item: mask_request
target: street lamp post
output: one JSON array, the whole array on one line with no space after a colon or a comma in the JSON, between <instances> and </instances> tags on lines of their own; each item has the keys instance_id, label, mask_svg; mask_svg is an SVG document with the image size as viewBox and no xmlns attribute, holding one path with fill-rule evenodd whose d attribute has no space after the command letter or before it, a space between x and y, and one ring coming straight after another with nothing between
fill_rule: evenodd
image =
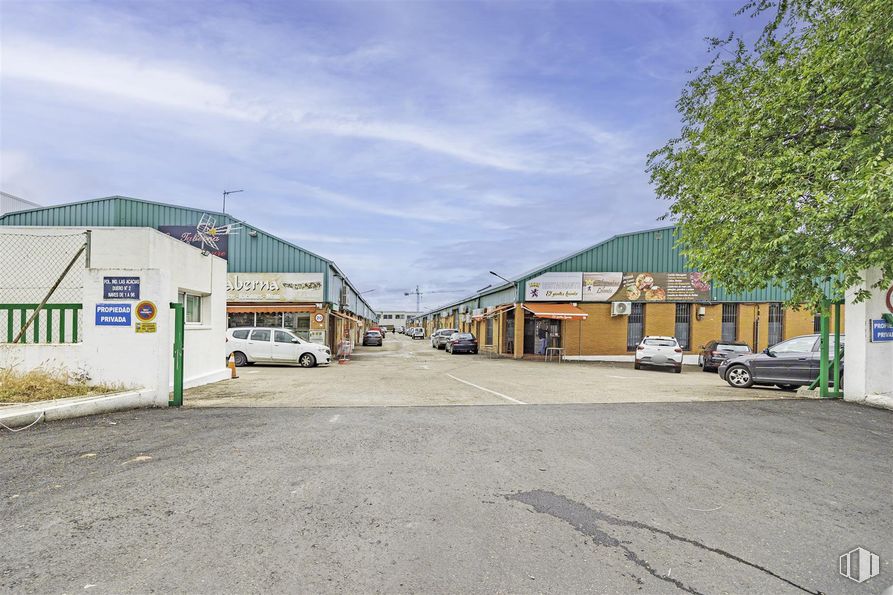
<instances>
[{"instance_id":1,"label":"street lamp post","mask_svg":"<svg viewBox=\"0 0 893 595\"><path fill-rule=\"evenodd\" d=\"M238 190L223 191L223 207L222 211L225 215L226 211L226 199L227 195L235 193L243 192L245 190L241 189L240 189Z\"/></svg>"}]
</instances>

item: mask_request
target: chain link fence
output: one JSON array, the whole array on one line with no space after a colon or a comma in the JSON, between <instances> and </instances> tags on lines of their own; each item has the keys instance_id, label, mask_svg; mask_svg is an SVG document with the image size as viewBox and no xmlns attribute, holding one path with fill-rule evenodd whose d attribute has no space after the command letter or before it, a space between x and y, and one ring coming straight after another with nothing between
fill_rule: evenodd
<instances>
[{"instance_id":1,"label":"chain link fence","mask_svg":"<svg viewBox=\"0 0 893 595\"><path fill-rule=\"evenodd\" d=\"M37 231L4 230L0 227L0 343L26 343L70 343L79 341L83 321L82 306L84 279L89 257L89 232L53 233L43 234ZM27 326L26 332L21 333L22 328ZM47 304L39 308L45 299Z\"/></svg>"}]
</instances>

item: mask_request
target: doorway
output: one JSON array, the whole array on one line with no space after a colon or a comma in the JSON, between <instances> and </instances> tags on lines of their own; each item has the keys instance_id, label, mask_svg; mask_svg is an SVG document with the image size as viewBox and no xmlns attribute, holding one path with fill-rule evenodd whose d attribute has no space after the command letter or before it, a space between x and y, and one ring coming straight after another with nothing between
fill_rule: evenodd
<instances>
[{"instance_id":1,"label":"doorway","mask_svg":"<svg viewBox=\"0 0 893 595\"><path fill-rule=\"evenodd\" d=\"M545 355L546 348L551 347L562 347L561 328L561 320L538 318L529 313L525 313L524 324L524 354Z\"/></svg>"}]
</instances>

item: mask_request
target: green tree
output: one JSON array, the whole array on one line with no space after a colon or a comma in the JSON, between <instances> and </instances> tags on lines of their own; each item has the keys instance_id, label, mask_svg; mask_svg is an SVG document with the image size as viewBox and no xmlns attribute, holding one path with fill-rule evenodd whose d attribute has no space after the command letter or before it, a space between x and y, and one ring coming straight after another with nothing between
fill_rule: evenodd
<instances>
[{"instance_id":1,"label":"green tree","mask_svg":"<svg viewBox=\"0 0 893 595\"><path fill-rule=\"evenodd\" d=\"M840 299L845 289L861 281L860 270L879 266L886 286L893 276L893 15L893 0L754 0L745 5L738 14L768 20L759 39L749 44L737 36L709 40L712 58L685 87L677 104L682 123L680 135L649 155L647 168L658 196L673 201L666 216L680 224L682 246L693 265L733 292L763 287L768 279L782 282L792 293L790 302L816 308L823 296L822 283L831 278L834 297Z\"/></svg>"}]
</instances>

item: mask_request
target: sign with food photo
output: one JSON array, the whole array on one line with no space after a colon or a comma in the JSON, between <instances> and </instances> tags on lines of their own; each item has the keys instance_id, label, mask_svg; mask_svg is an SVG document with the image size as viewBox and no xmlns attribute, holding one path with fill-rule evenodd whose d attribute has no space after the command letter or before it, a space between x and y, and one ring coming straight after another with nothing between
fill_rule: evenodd
<instances>
[{"instance_id":1,"label":"sign with food photo","mask_svg":"<svg viewBox=\"0 0 893 595\"><path fill-rule=\"evenodd\" d=\"M698 272L687 273L612 272L608 273L583 273L583 301L596 302L630 301L645 302L671 302L710 301L710 286L704 275Z\"/></svg>"},{"instance_id":2,"label":"sign with food photo","mask_svg":"<svg viewBox=\"0 0 893 595\"><path fill-rule=\"evenodd\" d=\"M622 285L622 289L610 301L680 302L691 301L710 301L710 286L701 273L660 273L640 272L638 273L624 273Z\"/></svg>"}]
</instances>

